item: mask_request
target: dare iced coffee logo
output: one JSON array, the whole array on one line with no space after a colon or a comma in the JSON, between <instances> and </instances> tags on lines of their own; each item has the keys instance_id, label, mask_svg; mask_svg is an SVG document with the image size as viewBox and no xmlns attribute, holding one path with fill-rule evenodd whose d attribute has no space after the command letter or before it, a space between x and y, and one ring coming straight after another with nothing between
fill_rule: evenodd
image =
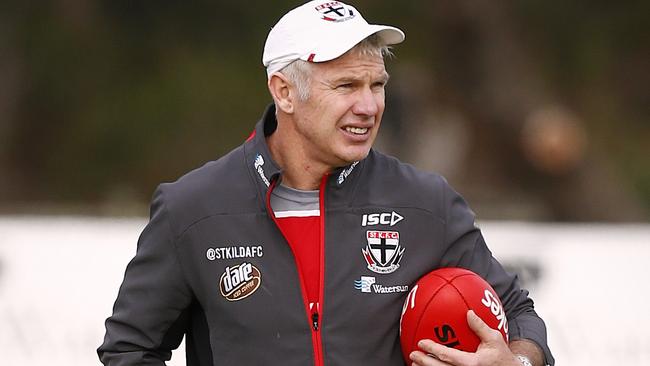
<instances>
[{"instance_id":1,"label":"dare iced coffee logo","mask_svg":"<svg viewBox=\"0 0 650 366\"><path fill-rule=\"evenodd\" d=\"M240 265L226 268L220 279L220 290L223 297L230 301L236 301L244 299L254 293L259 287L261 283L261 273L257 268L248 262L245 262Z\"/></svg>"}]
</instances>

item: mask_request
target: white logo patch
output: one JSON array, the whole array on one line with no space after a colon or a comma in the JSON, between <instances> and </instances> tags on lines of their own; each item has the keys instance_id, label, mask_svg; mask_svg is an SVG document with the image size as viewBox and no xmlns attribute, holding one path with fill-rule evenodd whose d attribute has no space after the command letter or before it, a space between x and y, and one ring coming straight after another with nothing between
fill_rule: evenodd
<instances>
[{"instance_id":1,"label":"white logo patch","mask_svg":"<svg viewBox=\"0 0 650 366\"><path fill-rule=\"evenodd\" d=\"M258 173L262 180L266 185L267 187L270 186L270 183L264 172L263 166L265 162L261 154L258 154L255 159L254 166L255 169Z\"/></svg>"},{"instance_id":2,"label":"white logo patch","mask_svg":"<svg viewBox=\"0 0 650 366\"><path fill-rule=\"evenodd\" d=\"M392 227L404 219L405 218L394 211L390 213L382 213L364 214L362 217L362 227L378 225L388 225Z\"/></svg>"},{"instance_id":3,"label":"white logo patch","mask_svg":"<svg viewBox=\"0 0 650 366\"><path fill-rule=\"evenodd\" d=\"M505 333L508 334L508 325L506 317L504 310L499 301L498 297L491 292L486 288L484 292L484 297L481 301L483 305L490 309L491 312L496 318L499 322L498 328L500 331L503 327Z\"/></svg>"},{"instance_id":4,"label":"white logo patch","mask_svg":"<svg viewBox=\"0 0 650 366\"><path fill-rule=\"evenodd\" d=\"M359 163L358 161L350 165L348 168L341 171L337 180L338 185L339 185L343 184L345 180L352 172Z\"/></svg>"},{"instance_id":5,"label":"white logo patch","mask_svg":"<svg viewBox=\"0 0 650 366\"><path fill-rule=\"evenodd\" d=\"M359 280L354 280L354 288L364 293L387 294L408 292L408 285L400 285L388 286L381 284L376 283L375 277L365 276L361 276Z\"/></svg>"},{"instance_id":6,"label":"white logo patch","mask_svg":"<svg viewBox=\"0 0 650 366\"><path fill-rule=\"evenodd\" d=\"M253 258L263 257L263 246L238 246L236 247L228 247L208 248L206 252L206 258L211 261L223 259Z\"/></svg>"},{"instance_id":7,"label":"white logo patch","mask_svg":"<svg viewBox=\"0 0 650 366\"><path fill-rule=\"evenodd\" d=\"M376 282L375 277L363 276L361 276L360 280L355 280L354 283L355 289L359 290L364 293L371 293L371 286Z\"/></svg>"}]
</instances>

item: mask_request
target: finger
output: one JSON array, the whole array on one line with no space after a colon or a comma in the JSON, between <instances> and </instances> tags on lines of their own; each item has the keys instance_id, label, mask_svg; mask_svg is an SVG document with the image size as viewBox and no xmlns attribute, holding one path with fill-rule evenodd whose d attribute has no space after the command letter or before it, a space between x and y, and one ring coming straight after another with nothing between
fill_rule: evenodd
<instances>
[{"instance_id":1,"label":"finger","mask_svg":"<svg viewBox=\"0 0 650 366\"><path fill-rule=\"evenodd\" d=\"M470 364L473 354L442 345L428 339L426 340L422 340L418 342L418 346L423 352L431 355L440 361L442 361L441 365L451 364L452 365L459 365Z\"/></svg>"},{"instance_id":2,"label":"finger","mask_svg":"<svg viewBox=\"0 0 650 366\"><path fill-rule=\"evenodd\" d=\"M450 366L450 365L439 360L430 355L428 355L420 351L413 351L409 356L410 360L413 361L412 366Z\"/></svg>"},{"instance_id":3,"label":"finger","mask_svg":"<svg viewBox=\"0 0 650 366\"><path fill-rule=\"evenodd\" d=\"M472 329L481 340L483 342L493 341L496 337L497 331L488 326L473 310L468 310L467 315L468 326Z\"/></svg>"}]
</instances>

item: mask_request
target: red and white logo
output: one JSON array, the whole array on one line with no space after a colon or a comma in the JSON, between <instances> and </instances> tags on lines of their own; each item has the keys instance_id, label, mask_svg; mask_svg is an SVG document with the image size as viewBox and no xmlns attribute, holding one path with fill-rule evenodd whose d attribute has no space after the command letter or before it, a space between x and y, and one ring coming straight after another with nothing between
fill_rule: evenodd
<instances>
[{"instance_id":1,"label":"red and white logo","mask_svg":"<svg viewBox=\"0 0 650 366\"><path fill-rule=\"evenodd\" d=\"M337 22L341 22L349 20L355 17L355 13L354 10L345 4L341 3L338 1L332 1L328 2L325 2L315 8L318 12L322 14L322 19L328 21Z\"/></svg>"},{"instance_id":2,"label":"red and white logo","mask_svg":"<svg viewBox=\"0 0 650 366\"><path fill-rule=\"evenodd\" d=\"M386 274L394 272L398 269L405 249L399 245L399 232L393 231L376 231L372 230L366 232L367 246L361 251L367 263L367 268L375 273Z\"/></svg>"},{"instance_id":3,"label":"red and white logo","mask_svg":"<svg viewBox=\"0 0 650 366\"><path fill-rule=\"evenodd\" d=\"M499 323L497 329L501 331L502 327L507 337L508 335L508 325L506 315L504 310L498 297L488 289L484 289L484 298L480 301L483 305L490 309L491 312L496 318Z\"/></svg>"}]
</instances>

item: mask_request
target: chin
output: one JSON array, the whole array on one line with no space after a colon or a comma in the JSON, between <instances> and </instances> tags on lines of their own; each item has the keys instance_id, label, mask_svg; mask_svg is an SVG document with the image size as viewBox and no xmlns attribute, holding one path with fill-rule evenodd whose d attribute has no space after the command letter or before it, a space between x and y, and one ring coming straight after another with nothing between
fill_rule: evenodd
<instances>
[{"instance_id":1,"label":"chin","mask_svg":"<svg viewBox=\"0 0 650 366\"><path fill-rule=\"evenodd\" d=\"M368 156L369 152L369 148L362 151L360 151L352 153L346 155L341 159L344 163L344 165L348 165L353 163L364 159Z\"/></svg>"}]
</instances>

